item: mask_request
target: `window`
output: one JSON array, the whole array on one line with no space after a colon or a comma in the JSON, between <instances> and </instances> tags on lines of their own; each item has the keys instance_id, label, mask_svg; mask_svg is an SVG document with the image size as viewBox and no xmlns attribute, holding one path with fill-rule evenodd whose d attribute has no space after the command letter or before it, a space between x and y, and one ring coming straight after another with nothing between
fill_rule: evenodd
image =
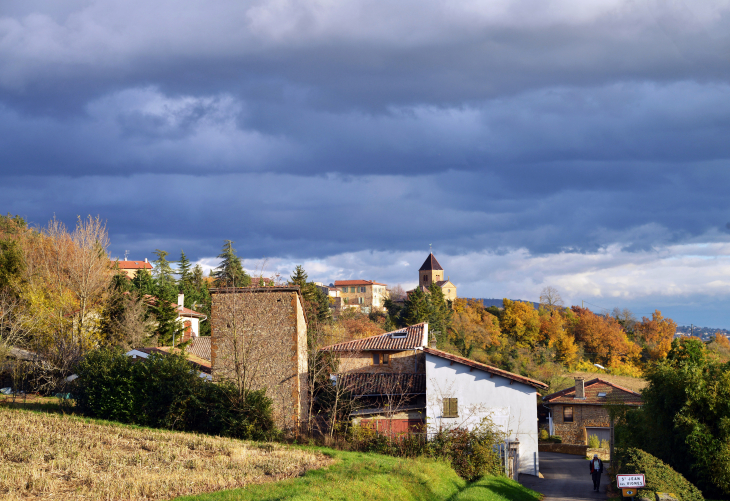
<instances>
[{"instance_id":1,"label":"window","mask_svg":"<svg viewBox=\"0 0 730 501\"><path fill-rule=\"evenodd\" d=\"M600 397L606 397L606 393L604 392L599 392L597 396Z\"/></svg>"},{"instance_id":2,"label":"window","mask_svg":"<svg viewBox=\"0 0 730 501\"><path fill-rule=\"evenodd\" d=\"M383 354L382 355L382 364L384 365L388 365L389 361L389 354L385 353Z\"/></svg>"},{"instance_id":3,"label":"window","mask_svg":"<svg viewBox=\"0 0 730 501\"><path fill-rule=\"evenodd\" d=\"M449 418L453 418L458 417L458 398L443 398L443 417Z\"/></svg>"},{"instance_id":4,"label":"window","mask_svg":"<svg viewBox=\"0 0 730 501\"><path fill-rule=\"evenodd\" d=\"M360 287L360 291L361 293L365 293L366 291L366 287Z\"/></svg>"},{"instance_id":5,"label":"window","mask_svg":"<svg viewBox=\"0 0 730 501\"><path fill-rule=\"evenodd\" d=\"M563 409L563 421L566 422L573 422L573 407L571 406L564 406Z\"/></svg>"},{"instance_id":6,"label":"window","mask_svg":"<svg viewBox=\"0 0 730 501\"><path fill-rule=\"evenodd\" d=\"M373 365L379 365L380 360L379 359L380 357L378 353L373 353L372 357L373 359Z\"/></svg>"},{"instance_id":7,"label":"window","mask_svg":"<svg viewBox=\"0 0 730 501\"><path fill-rule=\"evenodd\" d=\"M358 298L359 304L363 304L364 302L364 298L362 297L360 297Z\"/></svg>"}]
</instances>

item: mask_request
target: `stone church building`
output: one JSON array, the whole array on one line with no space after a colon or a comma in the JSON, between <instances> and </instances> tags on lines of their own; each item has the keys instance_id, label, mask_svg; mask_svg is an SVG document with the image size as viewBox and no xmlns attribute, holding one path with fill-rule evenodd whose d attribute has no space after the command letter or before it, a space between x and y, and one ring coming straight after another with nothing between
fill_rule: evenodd
<instances>
[{"instance_id":1,"label":"stone church building","mask_svg":"<svg viewBox=\"0 0 730 501\"><path fill-rule=\"evenodd\" d=\"M457 298L457 291L456 286L452 283L448 277L444 281L444 269L431 252L419 270L419 284L417 288L419 288L426 293L432 283L436 283L441 288L446 300L453 301Z\"/></svg>"}]
</instances>

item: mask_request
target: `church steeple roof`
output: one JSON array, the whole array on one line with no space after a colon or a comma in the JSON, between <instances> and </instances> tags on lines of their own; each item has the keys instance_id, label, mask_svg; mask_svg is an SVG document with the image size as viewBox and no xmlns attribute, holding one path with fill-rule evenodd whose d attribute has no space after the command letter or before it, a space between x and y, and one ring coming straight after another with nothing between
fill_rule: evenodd
<instances>
[{"instance_id":1,"label":"church steeple roof","mask_svg":"<svg viewBox=\"0 0 730 501\"><path fill-rule=\"evenodd\" d=\"M420 268L419 271L442 270L443 270L442 266L441 266L432 253L430 253L426 260Z\"/></svg>"}]
</instances>

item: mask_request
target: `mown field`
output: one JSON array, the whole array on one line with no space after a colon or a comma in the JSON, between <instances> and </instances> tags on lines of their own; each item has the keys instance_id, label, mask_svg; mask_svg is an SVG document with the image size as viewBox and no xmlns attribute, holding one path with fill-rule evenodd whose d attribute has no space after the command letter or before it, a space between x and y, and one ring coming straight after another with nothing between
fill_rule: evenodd
<instances>
[{"instance_id":1,"label":"mown field","mask_svg":"<svg viewBox=\"0 0 730 501\"><path fill-rule=\"evenodd\" d=\"M50 499L79 500L141 500L176 499L180 501L309 500L487 501L539 501L541 495L505 478L485 477L471 484L463 480L444 462L426 459L409 459L312 447L293 447L276 444L251 442L192 434L149 429L65 415L0 407L0 421L4 425L0 435L0 497L4 500Z\"/></svg>"},{"instance_id":2,"label":"mown field","mask_svg":"<svg viewBox=\"0 0 730 501\"><path fill-rule=\"evenodd\" d=\"M0 408L0 421L3 425L0 434L0 497L5 500L49 498L71 500L107 500L111 499L140 500L170 499L178 496L246 486L252 484L298 476L309 469L323 467L333 459L319 452L285 447L280 445L251 443L230 439L133 427L61 415Z\"/></svg>"}]
</instances>

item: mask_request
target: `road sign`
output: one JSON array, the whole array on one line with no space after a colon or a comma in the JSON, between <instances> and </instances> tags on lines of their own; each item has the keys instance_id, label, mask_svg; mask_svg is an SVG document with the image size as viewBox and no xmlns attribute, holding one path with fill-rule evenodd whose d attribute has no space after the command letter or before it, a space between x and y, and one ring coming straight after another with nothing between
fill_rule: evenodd
<instances>
[{"instance_id":1,"label":"road sign","mask_svg":"<svg viewBox=\"0 0 730 501\"><path fill-rule=\"evenodd\" d=\"M624 474L620 475L617 475L617 487L622 488L630 488L637 489L645 486L645 478L644 474L632 474L630 475Z\"/></svg>"},{"instance_id":2,"label":"road sign","mask_svg":"<svg viewBox=\"0 0 730 501\"><path fill-rule=\"evenodd\" d=\"M636 496L637 492L637 488L623 488L622 491L622 496L625 497L632 497Z\"/></svg>"}]
</instances>

